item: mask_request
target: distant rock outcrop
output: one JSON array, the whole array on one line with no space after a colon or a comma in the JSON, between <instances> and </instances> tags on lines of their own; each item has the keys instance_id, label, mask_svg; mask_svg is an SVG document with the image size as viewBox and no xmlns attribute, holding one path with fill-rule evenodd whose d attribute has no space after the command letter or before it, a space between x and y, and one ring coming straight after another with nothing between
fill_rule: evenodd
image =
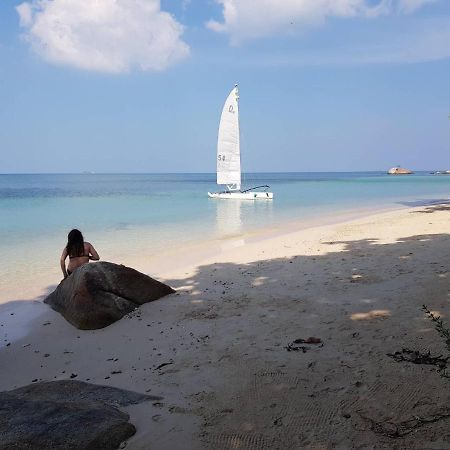
<instances>
[{"instance_id":1,"label":"distant rock outcrop","mask_svg":"<svg viewBox=\"0 0 450 450\"><path fill-rule=\"evenodd\" d=\"M388 170L388 174L395 175L400 175L411 174L414 173L410 170L405 168L399 167L395 167Z\"/></svg>"},{"instance_id":2,"label":"distant rock outcrop","mask_svg":"<svg viewBox=\"0 0 450 450\"><path fill-rule=\"evenodd\" d=\"M0 450L22 449L27 450L37 449L70 450L106 450L119 448L121 443L135 434L136 429L129 421L129 415L118 410L117 406L126 406L160 398L105 386L100 386L77 381L64 380L34 384L10 391L0 392Z\"/></svg>"},{"instance_id":3,"label":"distant rock outcrop","mask_svg":"<svg viewBox=\"0 0 450 450\"><path fill-rule=\"evenodd\" d=\"M97 329L105 327L120 319L140 305L156 300L175 291L170 287L148 276L128 267L106 262L98 262L84 265L76 269L71 275L61 282L54 292L49 295L44 301L57 311L61 313L66 320L79 329Z\"/></svg>"}]
</instances>

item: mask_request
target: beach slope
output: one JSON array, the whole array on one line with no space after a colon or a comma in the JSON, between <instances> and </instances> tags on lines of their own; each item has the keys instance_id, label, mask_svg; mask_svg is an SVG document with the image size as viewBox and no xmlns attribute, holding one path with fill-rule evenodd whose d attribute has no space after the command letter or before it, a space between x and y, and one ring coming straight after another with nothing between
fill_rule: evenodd
<instances>
[{"instance_id":1,"label":"beach slope","mask_svg":"<svg viewBox=\"0 0 450 450\"><path fill-rule=\"evenodd\" d=\"M233 238L222 243L224 250L195 264L157 274L158 278L177 289L177 293L145 306L103 330L78 331L49 309L32 321L29 334L17 338L0 349L0 390L8 390L35 382L70 378L160 396L165 399L126 408L138 433L128 441L127 448L193 449L382 448L450 448L450 381L439 376L436 366L397 361L388 355L408 349L445 355L445 347L421 308L423 304L450 323L450 206L445 204L377 214L344 223L279 234L266 239ZM2 331L7 326L6 313L1 316Z\"/></svg>"}]
</instances>

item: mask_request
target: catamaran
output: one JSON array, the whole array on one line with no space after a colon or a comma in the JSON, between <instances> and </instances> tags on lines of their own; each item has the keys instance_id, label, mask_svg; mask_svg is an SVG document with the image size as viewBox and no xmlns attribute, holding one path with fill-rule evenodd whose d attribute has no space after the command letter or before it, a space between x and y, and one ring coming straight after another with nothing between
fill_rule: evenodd
<instances>
[{"instance_id":1,"label":"catamaran","mask_svg":"<svg viewBox=\"0 0 450 450\"><path fill-rule=\"evenodd\" d=\"M223 108L219 127L217 151L217 185L226 185L226 190L214 193L208 192L209 198L232 199L255 200L263 199L268 200L273 199L273 193L266 190L270 187L266 185L254 187L249 189L241 190L241 167L240 144L239 113L239 92L238 87L236 84L227 98Z\"/></svg>"}]
</instances>

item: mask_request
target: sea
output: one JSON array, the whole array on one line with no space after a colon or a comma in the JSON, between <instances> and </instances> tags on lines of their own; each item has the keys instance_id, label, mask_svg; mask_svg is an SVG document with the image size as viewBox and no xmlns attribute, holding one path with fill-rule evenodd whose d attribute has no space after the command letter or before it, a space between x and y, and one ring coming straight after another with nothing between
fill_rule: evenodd
<instances>
[{"instance_id":1,"label":"sea","mask_svg":"<svg viewBox=\"0 0 450 450\"><path fill-rule=\"evenodd\" d=\"M278 229L289 223L306 224L310 221L331 221L342 214L417 206L433 202L448 201L450 197L450 176L421 172L405 176L390 176L380 172L318 173L283 173L245 174L243 186L269 185L275 199L266 201L228 200L208 199L207 192L217 190L214 174L8 174L0 175L0 302L29 297L29 287L54 277L57 282L60 276L59 258L67 239L67 233L73 228L80 229L87 240L94 244L101 256L111 260L131 260L135 258L154 258L165 252L185 248L195 248L195 243L231 239L265 229Z\"/></svg>"}]
</instances>

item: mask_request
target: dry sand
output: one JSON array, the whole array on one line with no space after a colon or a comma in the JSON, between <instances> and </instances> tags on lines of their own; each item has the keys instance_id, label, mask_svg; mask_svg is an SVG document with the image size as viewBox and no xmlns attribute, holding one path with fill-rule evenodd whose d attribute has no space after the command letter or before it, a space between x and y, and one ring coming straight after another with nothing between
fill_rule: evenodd
<instances>
[{"instance_id":1,"label":"dry sand","mask_svg":"<svg viewBox=\"0 0 450 450\"><path fill-rule=\"evenodd\" d=\"M164 396L162 402L141 404L127 409L139 431L127 444L127 449L213 449L450 448L450 381L439 376L434 366L399 363L386 355L406 347L438 354L445 353L445 347L420 307L425 303L450 323L450 207L445 205L383 213L343 223L280 234L263 239L236 237L222 242L222 251L195 262L193 256L173 257L175 270L167 261L158 267L150 264L145 272L156 274L177 289L178 293L145 306L104 330L78 331L40 302L23 301L1 305L0 323L3 346L0 350L0 390L7 390L41 380L66 379L71 378ZM286 351L286 346L297 338L320 337L322 344L300 344L306 351ZM29 316L29 334L23 334L23 316Z\"/></svg>"}]
</instances>

